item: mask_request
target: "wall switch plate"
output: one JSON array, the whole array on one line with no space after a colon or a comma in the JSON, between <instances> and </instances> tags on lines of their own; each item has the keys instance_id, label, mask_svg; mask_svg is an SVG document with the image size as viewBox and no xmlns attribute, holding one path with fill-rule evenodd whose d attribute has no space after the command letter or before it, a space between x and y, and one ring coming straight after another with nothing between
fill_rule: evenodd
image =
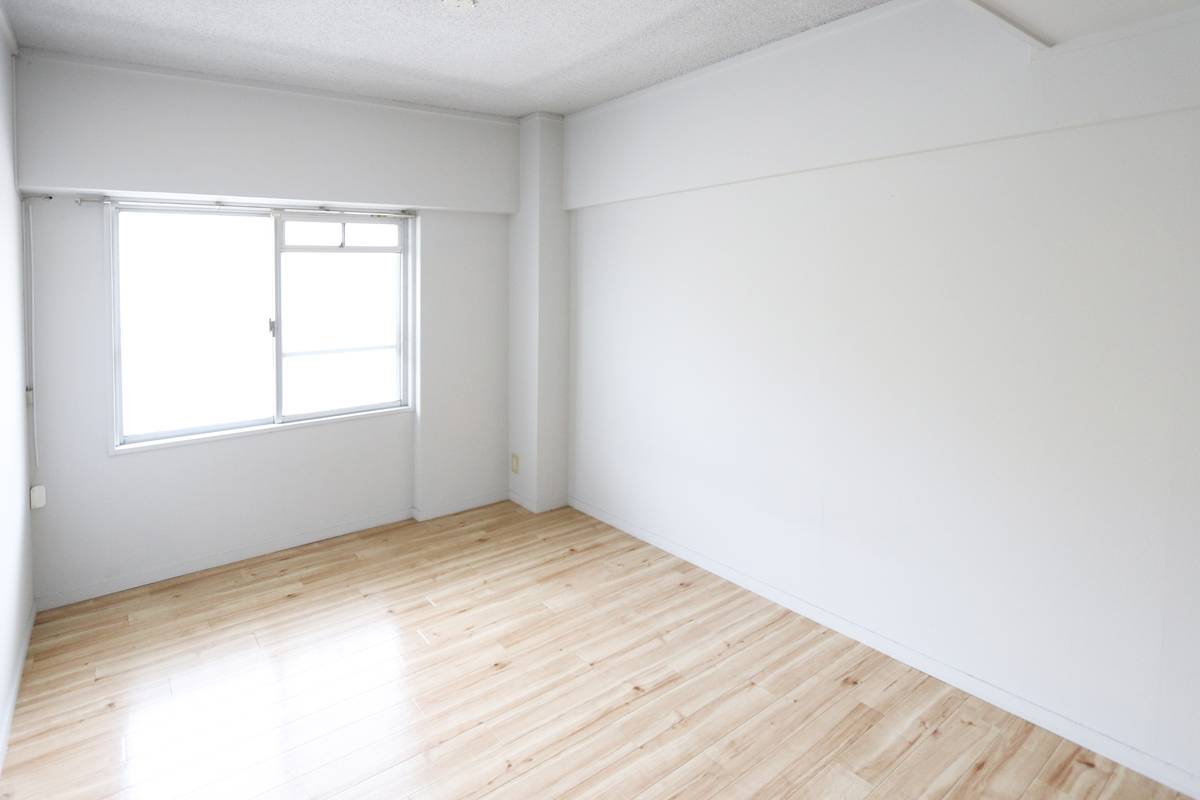
<instances>
[{"instance_id":1,"label":"wall switch plate","mask_svg":"<svg viewBox=\"0 0 1200 800\"><path fill-rule=\"evenodd\" d=\"M46 489L44 485L36 485L31 487L30 492L30 505L32 509L40 509L46 506Z\"/></svg>"},{"instance_id":2,"label":"wall switch plate","mask_svg":"<svg viewBox=\"0 0 1200 800\"><path fill-rule=\"evenodd\" d=\"M513 452L511 455L510 469L513 474L518 474L520 470L520 462L519 455Z\"/></svg>"}]
</instances>

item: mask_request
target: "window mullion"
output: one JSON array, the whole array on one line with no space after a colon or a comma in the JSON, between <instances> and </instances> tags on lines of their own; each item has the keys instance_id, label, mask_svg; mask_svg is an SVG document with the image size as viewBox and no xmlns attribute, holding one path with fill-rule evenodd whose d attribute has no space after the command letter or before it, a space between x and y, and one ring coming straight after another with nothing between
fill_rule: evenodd
<instances>
[{"instance_id":1,"label":"window mullion","mask_svg":"<svg viewBox=\"0 0 1200 800\"><path fill-rule=\"evenodd\" d=\"M412 404L411 392L412 378L410 368L412 356L410 338L413 304L412 299L413 267L410 254L409 239L411 223L407 220L398 226L398 240L402 252L400 266L399 328L398 335L399 349L398 356L399 360L400 400L402 404Z\"/></svg>"},{"instance_id":2,"label":"window mullion","mask_svg":"<svg viewBox=\"0 0 1200 800\"><path fill-rule=\"evenodd\" d=\"M275 313L274 336L275 400L274 421L277 425L283 421L283 355L282 334L283 330L281 277L282 267L282 253L284 242L284 225L282 213L277 210L273 212L275 236L275 254L274 265Z\"/></svg>"}]
</instances>

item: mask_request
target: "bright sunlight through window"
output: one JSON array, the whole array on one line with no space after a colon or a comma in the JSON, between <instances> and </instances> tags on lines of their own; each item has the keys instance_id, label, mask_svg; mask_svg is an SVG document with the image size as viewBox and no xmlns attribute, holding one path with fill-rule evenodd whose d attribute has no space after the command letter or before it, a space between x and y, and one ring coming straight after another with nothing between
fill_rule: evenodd
<instances>
[{"instance_id":1,"label":"bright sunlight through window","mask_svg":"<svg viewBox=\"0 0 1200 800\"><path fill-rule=\"evenodd\" d=\"M118 354L117 440L123 444L405 405L406 279L404 256L406 221L397 215L130 204L115 205Z\"/></svg>"}]
</instances>

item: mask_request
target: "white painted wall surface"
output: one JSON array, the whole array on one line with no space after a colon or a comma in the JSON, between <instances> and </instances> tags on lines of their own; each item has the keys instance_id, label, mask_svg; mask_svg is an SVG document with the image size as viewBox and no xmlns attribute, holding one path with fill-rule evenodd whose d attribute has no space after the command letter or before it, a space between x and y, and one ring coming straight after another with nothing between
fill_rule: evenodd
<instances>
[{"instance_id":1,"label":"white painted wall surface","mask_svg":"<svg viewBox=\"0 0 1200 800\"><path fill-rule=\"evenodd\" d=\"M414 461L422 464L422 501L430 497L442 514L502 498L506 489L504 347L506 220L502 215L430 213L420 220L424 254L422 292L421 454L416 453L414 412L391 413L134 453L111 454L111 322L102 207L60 196L51 201L33 201L40 481L48 486L49 505L35 513L35 590L39 607L49 607L410 516L414 505Z\"/></svg>"},{"instance_id":2,"label":"white painted wall surface","mask_svg":"<svg viewBox=\"0 0 1200 800\"><path fill-rule=\"evenodd\" d=\"M1200 102L1200 8L1175 16L1173 26L1140 28L1100 46L1088 40L1047 49L1022 36L968 0L899 0L568 117L566 204L572 208L818 168L1193 106Z\"/></svg>"},{"instance_id":3,"label":"white painted wall surface","mask_svg":"<svg viewBox=\"0 0 1200 800\"><path fill-rule=\"evenodd\" d=\"M538 317L540 264L540 178L541 122L537 115L522 118L520 126L519 163L519 199L517 211L510 217L508 366L508 436L510 453L518 458L518 472L509 474L509 495L526 509L536 510L538 486L538 394L537 390L539 323Z\"/></svg>"},{"instance_id":4,"label":"white painted wall surface","mask_svg":"<svg viewBox=\"0 0 1200 800\"><path fill-rule=\"evenodd\" d=\"M516 122L511 120L414 110L394 105L85 63L50 55L22 53L18 67L20 170L23 189L144 194L153 192L225 197L256 197L336 203L359 203L508 213L516 208Z\"/></svg>"},{"instance_id":5,"label":"white painted wall surface","mask_svg":"<svg viewBox=\"0 0 1200 800\"><path fill-rule=\"evenodd\" d=\"M419 519L427 519L508 498L507 359L508 309L508 217L500 215L423 212L419 222L420 298L420 331L418 426L414 511Z\"/></svg>"},{"instance_id":6,"label":"white painted wall surface","mask_svg":"<svg viewBox=\"0 0 1200 800\"><path fill-rule=\"evenodd\" d=\"M575 219L572 503L635 533L657 537L707 566L722 566L921 655L1178 767L1174 781L1200 773L1200 636L1197 629L1200 502L1200 272L1196 269L1200 243L1200 111L584 210Z\"/></svg>"},{"instance_id":7,"label":"white painted wall surface","mask_svg":"<svg viewBox=\"0 0 1200 800\"><path fill-rule=\"evenodd\" d=\"M20 253L19 203L13 170L12 113L12 63L6 47L0 43L0 766L4 757L18 685L32 621L32 581L27 440L22 259Z\"/></svg>"},{"instance_id":8,"label":"white painted wall surface","mask_svg":"<svg viewBox=\"0 0 1200 800\"><path fill-rule=\"evenodd\" d=\"M103 206L60 196L51 201L32 201L39 480L47 486L48 505L34 514L35 588L38 607L51 607L412 515L412 413L398 413L130 453L112 454L112 367L109 265L106 256Z\"/></svg>"},{"instance_id":9,"label":"white painted wall surface","mask_svg":"<svg viewBox=\"0 0 1200 800\"><path fill-rule=\"evenodd\" d=\"M47 54L23 53L18 63L19 159L23 189L57 193L53 201L35 201L34 267L37 302L39 480L48 486L49 504L34 516L37 605L48 607L412 515L436 516L506 497L507 216L516 207L517 124L512 120L413 109L387 104L87 63ZM109 278L100 205L74 205L63 189L111 194L172 195L455 209L421 214L418 409L136 453L110 454L111 378Z\"/></svg>"},{"instance_id":10,"label":"white painted wall surface","mask_svg":"<svg viewBox=\"0 0 1200 800\"><path fill-rule=\"evenodd\" d=\"M566 505L568 402L568 217L563 205L563 166L564 132L562 117L536 113L520 120L520 201L517 213L510 217L509 344L509 450L519 458L519 471L509 476L510 497L535 513Z\"/></svg>"},{"instance_id":11,"label":"white painted wall surface","mask_svg":"<svg viewBox=\"0 0 1200 800\"><path fill-rule=\"evenodd\" d=\"M539 221L540 251L538 305L538 480L537 511L544 511L564 506L568 503L569 346L569 218L564 205L564 169L565 131L563 121L556 118L542 118L541 123L539 158L540 162Z\"/></svg>"},{"instance_id":12,"label":"white painted wall surface","mask_svg":"<svg viewBox=\"0 0 1200 800\"><path fill-rule=\"evenodd\" d=\"M680 81L611 105L615 126L604 107L568 119L568 165L590 164L591 173L574 175L575 202L603 202L573 213L571 496L578 506L1185 791L1200 793L1200 579L1200 374L1195 367L1200 345L1200 110L1167 111L1191 85L1193 69L1160 73L1154 52L1196 31L1182 27L1139 38L1153 115L755 180L757 171L807 164L790 156L837 146L847 130L819 96L776 102L821 66L760 71L763 60L801 45L805 37ZM844 49L862 55L858 36L887 49L824 91L866 122L930 105L942 86L897 82L892 95L859 92L868 75L917 75L930 56L927 14L940 7L945 40L957 42L963 7L948 1L904 5L867 25L842 27ZM1017 57L1000 40L1021 41L999 26L995 42L966 38L959 59L942 53L937 75L953 84L975 46L1001 75ZM956 136L997 138L967 126L979 108L949 91L938 119ZM1004 106L1002 121L1038 105L1029 85L1009 102L986 81L979 94ZM1093 106L1112 74L1101 70L1079 95ZM752 126L796 141L735 136ZM724 114L742 96L756 100L730 121ZM832 32L812 39L835 58ZM672 195L615 202L660 189ZM917 146L897 135L893 153ZM1093 112L1126 116L1099 102ZM684 121L695 135L675 138Z\"/></svg>"}]
</instances>

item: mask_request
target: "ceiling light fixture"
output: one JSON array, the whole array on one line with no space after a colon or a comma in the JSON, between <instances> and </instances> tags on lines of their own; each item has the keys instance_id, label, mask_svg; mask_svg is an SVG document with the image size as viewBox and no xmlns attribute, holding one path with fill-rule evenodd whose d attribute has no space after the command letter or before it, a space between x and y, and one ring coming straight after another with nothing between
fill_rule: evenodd
<instances>
[{"instance_id":1,"label":"ceiling light fixture","mask_svg":"<svg viewBox=\"0 0 1200 800\"><path fill-rule=\"evenodd\" d=\"M477 6L477 0L441 0L446 7L454 9L471 9Z\"/></svg>"}]
</instances>

